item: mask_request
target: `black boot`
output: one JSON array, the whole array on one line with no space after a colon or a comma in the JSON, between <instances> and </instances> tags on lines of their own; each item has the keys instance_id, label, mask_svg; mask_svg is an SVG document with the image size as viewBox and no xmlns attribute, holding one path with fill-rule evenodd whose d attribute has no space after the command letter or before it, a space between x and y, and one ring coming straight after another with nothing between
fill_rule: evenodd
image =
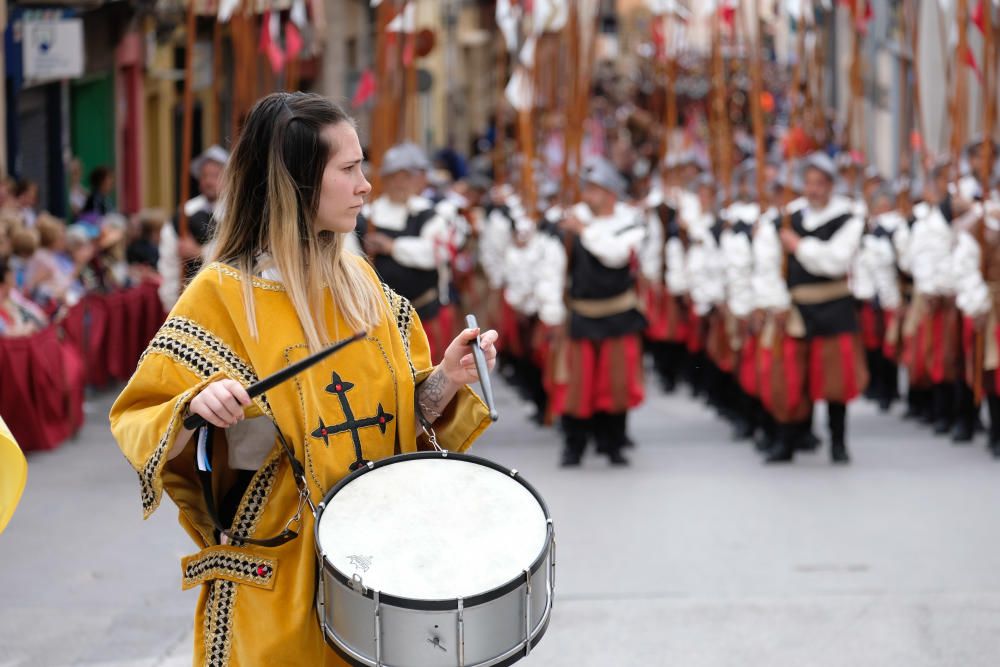
<instances>
[{"instance_id":1,"label":"black boot","mask_svg":"<svg viewBox=\"0 0 1000 667\"><path fill-rule=\"evenodd\" d=\"M834 403L832 402L828 404L828 414L831 437L831 462L838 464L848 464L850 461L846 445L846 405L842 403Z\"/></svg>"},{"instance_id":2,"label":"black boot","mask_svg":"<svg viewBox=\"0 0 1000 667\"><path fill-rule=\"evenodd\" d=\"M773 418L758 402L760 421L759 429L754 440L755 447L759 452L765 453L772 449L776 444L776 437L777 425Z\"/></svg>"},{"instance_id":3,"label":"black boot","mask_svg":"<svg viewBox=\"0 0 1000 667\"><path fill-rule=\"evenodd\" d=\"M563 416L561 420L564 437L564 447L561 460L561 467L575 467L580 465L586 446L589 431L591 427L591 420L572 417Z\"/></svg>"},{"instance_id":4,"label":"black boot","mask_svg":"<svg viewBox=\"0 0 1000 667\"><path fill-rule=\"evenodd\" d=\"M987 403L990 422L989 429L988 448L994 457L1000 457L1000 396L990 393L987 397Z\"/></svg>"},{"instance_id":5,"label":"black boot","mask_svg":"<svg viewBox=\"0 0 1000 667\"><path fill-rule=\"evenodd\" d=\"M877 350L865 348L865 355L866 364L869 371L869 382L864 393L865 398L871 400L878 400L882 394L880 369L878 361L879 355Z\"/></svg>"},{"instance_id":6,"label":"black boot","mask_svg":"<svg viewBox=\"0 0 1000 667\"><path fill-rule=\"evenodd\" d=\"M948 434L952 429L954 422L954 395L953 386L948 383L940 383L933 386L933 400L934 422L933 430L936 435L941 435Z\"/></svg>"},{"instance_id":7,"label":"black boot","mask_svg":"<svg viewBox=\"0 0 1000 667\"><path fill-rule=\"evenodd\" d=\"M956 383L955 394L956 401L955 412L956 417L952 440L956 444L967 444L973 441L977 407L974 402L975 398L972 389L964 382L960 381Z\"/></svg>"},{"instance_id":8,"label":"black boot","mask_svg":"<svg viewBox=\"0 0 1000 667\"><path fill-rule=\"evenodd\" d=\"M764 460L765 464L789 463L793 461L795 452L796 426L792 424L778 424L776 430L776 444L767 454Z\"/></svg>"},{"instance_id":9,"label":"black boot","mask_svg":"<svg viewBox=\"0 0 1000 667\"><path fill-rule=\"evenodd\" d=\"M627 413L605 414L605 426L603 432L597 435L605 440L603 449L613 466L625 466L630 463L621 452L625 445L626 435Z\"/></svg>"}]
</instances>

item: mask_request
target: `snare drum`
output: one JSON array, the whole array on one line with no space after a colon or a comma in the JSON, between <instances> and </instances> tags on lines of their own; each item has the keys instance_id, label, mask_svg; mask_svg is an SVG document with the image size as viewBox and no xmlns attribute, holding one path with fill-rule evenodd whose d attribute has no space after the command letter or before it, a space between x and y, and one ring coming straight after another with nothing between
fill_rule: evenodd
<instances>
[{"instance_id":1,"label":"snare drum","mask_svg":"<svg viewBox=\"0 0 1000 667\"><path fill-rule=\"evenodd\" d=\"M317 509L315 531L319 566L317 612L328 643L350 664L366 667L498 667L512 664L529 653L545 632L553 604L555 559L554 526L541 496L517 473L482 458L446 452L421 452L388 458L355 471L331 490Z\"/></svg>"}]
</instances>

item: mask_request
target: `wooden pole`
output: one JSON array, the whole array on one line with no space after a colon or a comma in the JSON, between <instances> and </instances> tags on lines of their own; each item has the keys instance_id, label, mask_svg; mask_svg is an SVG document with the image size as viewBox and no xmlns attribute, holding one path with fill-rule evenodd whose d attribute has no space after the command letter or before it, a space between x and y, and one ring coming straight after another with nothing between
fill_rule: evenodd
<instances>
[{"instance_id":1,"label":"wooden pole","mask_svg":"<svg viewBox=\"0 0 1000 667\"><path fill-rule=\"evenodd\" d=\"M215 102L214 131L216 144L225 145L223 118L220 102L223 96L222 76L223 40L223 24L215 19L213 27L213 50L212 73L212 85Z\"/></svg>"},{"instance_id":2,"label":"wooden pole","mask_svg":"<svg viewBox=\"0 0 1000 667\"><path fill-rule=\"evenodd\" d=\"M394 13L395 0L385 0L376 9L375 62L377 91L373 112L369 159L372 165L371 178L373 200L381 193L380 170L384 153L389 146L388 141L389 134L388 119L389 107L393 101L388 79L389 63L387 27Z\"/></svg>"},{"instance_id":3,"label":"wooden pole","mask_svg":"<svg viewBox=\"0 0 1000 667\"><path fill-rule=\"evenodd\" d=\"M193 112L194 101L193 90L193 60L197 26L196 21L195 0L188 0L187 12L185 28L185 72L183 94L183 115L180 178L179 234L182 238L189 236L188 220L184 205L190 198L190 178L189 170L192 157L193 127L194 123ZM182 277L184 260L182 260Z\"/></svg>"},{"instance_id":4,"label":"wooden pole","mask_svg":"<svg viewBox=\"0 0 1000 667\"><path fill-rule=\"evenodd\" d=\"M761 102L763 91L762 61L763 47L763 29L761 18L760 0L754 0L754 34L753 41L745 29L748 47L752 44L753 51L750 59L751 77L751 109L756 157L756 187L758 199L762 214L764 209L766 196L764 174L766 162L765 131L764 117Z\"/></svg>"},{"instance_id":5,"label":"wooden pole","mask_svg":"<svg viewBox=\"0 0 1000 667\"><path fill-rule=\"evenodd\" d=\"M984 203L990 198L990 183L992 179L994 118L996 88L995 81L995 62L994 57L995 39L992 15L992 1L986 1L983 10L983 84L982 88L983 102L982 108L983 120L983 154L979 177ZM989 332L977 330L975 335L973 392L976 405L981 403L984 389L983 384L985 349L985 337ZM980 253L980 273L985 278L988 266L985 232L985 212L976 223L976 238Z\"/></svg>"},{"instance_id":6,"label":"wooden pole","mask_svg":"<svg viewBox=\"0 0 1000 667\"><path fill-rule=\"evenodd\" d=\"M493 153L493 161L494 181L498 186L506 182L505 166L506 125L504 121L505 113L505 91L507 80L507 61L508 57L505 40L501 37L498 42L496 70L497 74L497 99L495 115L495 143Z\"/></svg>"}]
</instances>

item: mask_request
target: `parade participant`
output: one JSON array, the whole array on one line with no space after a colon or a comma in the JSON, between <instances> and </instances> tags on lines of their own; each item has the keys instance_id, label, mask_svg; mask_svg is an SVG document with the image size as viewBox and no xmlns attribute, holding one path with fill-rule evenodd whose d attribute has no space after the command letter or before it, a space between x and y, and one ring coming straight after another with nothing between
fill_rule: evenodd
<instances>
[{"instance_id":1,"label":"parade participant","mask_svg":"<svg viewBox=\"0 0 1000 667\"><path fill-rule=\"evenodd\" d=\"M419 316L430 342L433 360L441 359L455 325L455 315L442 292L441 262L448 243L448 224L437 212L432 202L419 195L424 160L412 146L402 144L390 148L383 157L381 171L383 194L362 209L358 227L366 252L372 257L375 268L387 285L411 302Z\"/></svg>"},{"instance_id":2,"label":"parade participant","mask_svg":"<svg viewBox=\"0 0 1000 667\"><path fill-rule=\"evenodd\" d=\"M639 254L640 278L640 291L648 324L644 334L645 348L650 354L656 374L662 388L668 392L673 391L676 383L677 361L671 342L671 327L676 325L678 314L677 302L666 287L666 263L667 239L671 233L671 228L677 224L677 209L668 203L668 191L672 189L676 170L672 161L665 161L652 190L643 203L646 214L646 235Z\"/></svg>"},{"instance_id":3,"label":"parade participant","mask_svg":"<svg viewBox=\"0 0 1000 667\"><path fill-rule=\"evenodd\" d=\"M587 208L576 206L559 221L569 249L567 284L569 319L567 337L555 368L557 387L553 397L553 412L562 416L565 445L562 460L564 466L580 465L589 437L595 438L598 451L607 455L613 465L626 465L628 461L621 452L626 440L627 412L642 402L644 395L641 360L641 333L647 323L638 309L639 303L632 266L645 232L640 212L620 201L625 197L626 181L613 165L603 158L596 158L587 164L582 174L583 186L582 199Z\"/></svg>"},{"instance_id":4,"label":"parade participant","mask_svg":"<svg viewBox=\"0 0 1000 667\"><path fill-rule=\"evenodd\" d=\"M306 510L298 523L290 520L302 507L293 469L305 466L301 483L315 504L361 460L375 460L418 449L419 417L431 422L442 445L459 452L468 448L489 423L488 410L465 384L478 379L469 347L479 331L466 330L448 346L441 365L432 368L427 341L412 306L385 286L364 259L343 252L344 236L354 231L358 212L370 188L361 170L362 152L352 120L324 97L303 93L275 93L259 101L248 115L226 171L214 260L191 281L111 410L111 430L140 480L144 515L157 509L164 489L180 509L180 522L201 551L183 560L184 587L201 587L195 622L194 664L263 665L280 664L345 665L327 645L315 615L316 565L313 516ZM258 398L249 399L245 386L360 330L367 337ZM199 415L213 426L211 460L182 425L187 414ZM484 332L481 341L487 360L495 359L495 332ZM219 496L217 520L224 530L216 528L206 499ZM211 483L200 487L207 469Z\"/></svg>"},{"instance_id":5,"label":"parade participant","mask_svg":"<svg viewBox=\"0 0 1000 667\"><path fill-rule=\"evenodd\" d=\"M731 405L734 438L738 440L752 438L760 423L759 415L762 411L756 398L757 390L754 371L756 364L756 334L750 328L750 317L754 308L752 239L754 226L761 213L761 206L751 193L756 179L756 162L749 161L741 168L737 199L726 211L727 224L720 241L725 270L726 296L726 329L733 351L732 366L726 379L729 387L727 401Z\"/></svg>"},{"instance_id":6,"label":"parade participant","mask_svg":"<svg viewBox=\"0 0 1000 667\"><path fill-rule=\"evenodd\" d=\"M873 396L883 412L887 412L898 395L898 366L896 362L896 354L900 324L897 316L902 306L902 297L900 287L900 272L909 268L908 246L909 228L906 220L893 206L898 197L891 188L884 186L872 196L869 209L871 214L869 232L864 238L861 252L871 277L875 301L873 310L877 318L876 329L879 334L868 362Z\"/></svg>"},{"instance_id":7,"label":"parade participant","mask_svg":"<svg viewBox=\"0 0 1000 667\"><path fill-rule=\"evenodd\" d=\"M984 341L982 377L982 388L987 400L990 423L988 441L988 448L994 458L1000 458L1000 353L997 348L997 342L1000 338L1000 240L1000 206L994 198L984 206L979 204L960 220L956 220L957 240L955 254L956 304ZM976 369L969 363L966 372L966 381L971 387L976 380ZM985 225L982 235L976 225ZM977 234L981 236L982 246L977 238Z\"/></svg>"},{"instance_id":8,"label":"parade participant","mask_svg":"<svg viewBox=\"0 0 1000 667\"><path fill-rule=\"evenodd\" d=\"M951 222L956 215L956 202L949 192L951 165L947 162L940 162L931 169L925 204L914 211L919 215L912 228L911 255L915 295L903 327L909 342L907 353L910 379L917 386L931 385L933 412L933 431L939 435L950 435L957 424L962 432L972 419L968 414L956 416L956 406L964 397L957 390L961 363L960 315L955 305L952 249L954 238Z\"/></svg>"},{"instance_id":9,"label":"parade participant","mask_svg":"<svg viewBox=\"0 0 1000 667\"><path fill-rule=\"evenodd\" d=\"M831 460L835 463L849 463L846 439L846 405L865 388L868 380L858 332L857 316L847 279L853 258L858 249L863 231L863 222L854 216L851 201L833 195L836 170L832 160L823 153L814 153L805 161L804 190L808 205L792 214L789 225L779 231L781 243L788 256L786 281L791 301L786 322L786 333L792 339L794 360L789 366L806 402L827 401L831 442ZM778 445L766 458L767 463L790 462L796 449L795 439L779 433Z\"/></svg>"},{"instance_id":10,"label":"parade participant","mask_svg":"<svg viewBox=\"0 0 1000 667\"><path fill-rule=\"evenodd\" d=\"M175 219L173 225L164 225L160 236L158 270L163 279L158 291L165 310L169 310L176 302L184 283L188 282L197 272L201 266L206 244L210 241L214 228L213 218L220 195L221 176L229 157L227 151L217 145L212 145L190 163L190 173L198 182L199 194L184 203L184 212L187 218L188 235L180 238L179 219ZM181 264L183 260L184 272L181 276Z\"/></svg>"},{"instance_id":11,"label":"parade participant","mask_svg":"<svg viewBox=\"0 0 1000 667\"><path fill-rule=\"evenodd\" d=\"M724 223L717 215L717 194L714 178L708 173L698 176L693 185L698 198L697 209L683 213L687 228L688 244L685 263L692 318L689 332L688 351L692 358L693 371L690 377L694 395L704 395L708 403L716 408L721 407L718 363L722 357L730 355L731 350L725 340L721 309L725 300L725 262L718 247Z\"/></svg>"}]
</instances>

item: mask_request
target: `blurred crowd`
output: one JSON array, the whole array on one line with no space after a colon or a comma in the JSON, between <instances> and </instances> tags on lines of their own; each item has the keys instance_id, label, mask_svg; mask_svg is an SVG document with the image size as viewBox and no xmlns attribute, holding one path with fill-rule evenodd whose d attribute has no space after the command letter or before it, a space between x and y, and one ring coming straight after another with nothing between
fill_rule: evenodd
<instances>
[{"instance_id":1,"label":"blurred crowd","mask_svg":"<svg viewBox=\"0 0 1000 667\"><path fill-rule=\"evenodd\" d=\"M11 337L30 335L59 320L88 293L105 294L147 282L161 281L156 269L159 258L160 233L168 218L164 211L146 210L129 217L116 212L112 198L114 176L110 169L98 166L90 175L88 191L79 183L79 164L74 162L73 181L68 192L72 219L64 220L38 209L38 186L30 181L1 180L0 186L0 336Z\"/></svg>"}]
</instances>

